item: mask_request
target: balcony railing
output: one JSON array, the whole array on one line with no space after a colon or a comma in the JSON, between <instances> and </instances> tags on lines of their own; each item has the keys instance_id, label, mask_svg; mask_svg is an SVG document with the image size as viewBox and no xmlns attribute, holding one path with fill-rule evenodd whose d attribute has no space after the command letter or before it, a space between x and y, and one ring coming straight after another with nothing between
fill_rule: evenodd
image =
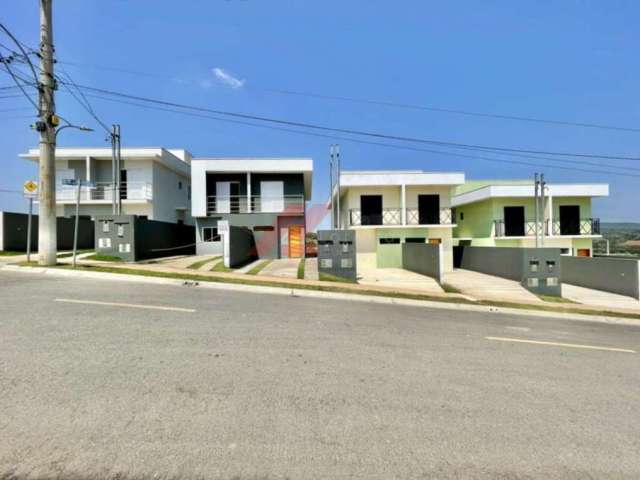
<instances>
[{"instance_id":1,"label":"balcony railing","mask_svg":"<svg viewBox=\"0 0 640 480\"><path fill-rule=\"evenodd\" d=\"M403 225L402 220L402 208L384 208L380 214L362 214L361 209L349 209L349 226L355 226L380 225L384 226L389 225ZM450 208L442 208L432 215L426 214L420 215L418 208L406 208L406 225L452 225L452 212Z\"/></svg>"},{"instance_id":2,"label":"balcony railing","mask_svg":"<svg viewBox=\"0 0 640 480\"><path fill-rule=\"evenodd\" d=\"M545 236L600 235L600 220L596 218L588 218L586 219L580 219L574 222L562 222L559 220L538 222L539 232L544 227ZM494 231L495 237L512 237L535 236L536 232L536 222L531 220L522 222L506 222L503 220L494 220Z\"/></svg>"},{"instance_id":3,"label":"balcony railing","mask_svg":"<svg viewBox=\"0 0 640 480\"><path fill-rule=\"evenodd\" d=\"M80 202L103 201L112 201L114 197L118 198L117 186L109 182L97 182L88 187L84 185L80 187ZM151 183L143 182L124 182L120 183L119 196L122 200L152 200L153 196L153 191ZM77 198L78 187L74 185L58 185L56 189L56 199L60 202L75 202Z\"/></svg>"},{"instance_id":4,"label":"balcony railing","mask_svg":"<svg viewBox=\"0 0 640 480\"><path fill-rule=\"evenodd\" d=\"M207 215L213 215L227 213L275 213L302 214L305 210L304 195L264 196L257 195L249 197L245 195L239 195L237 196L207 196Z\"/></svg>"}]
</instances>

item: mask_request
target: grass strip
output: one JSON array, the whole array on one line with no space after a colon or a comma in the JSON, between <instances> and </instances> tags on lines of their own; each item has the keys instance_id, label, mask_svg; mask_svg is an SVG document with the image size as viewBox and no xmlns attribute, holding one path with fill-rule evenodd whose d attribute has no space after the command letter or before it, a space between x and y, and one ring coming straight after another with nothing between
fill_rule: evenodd
<instances>
[{"instance_id":1,"label":"grass strip","mask_svg":"<svg viewBox=\"0 0 640 480\"><path fill-rule=\"evenodd\" d=\"M222 272L229 273L234 271L234 270L225 266L223 260L221 260L213 266L210 270L212 272Z\"/></svg>"},{"instance_id":2,"label":"grass strip","mask_svg":"<svg viewBox=\"0 0 640 480\"><path fill-rule=\"evenodd\" d=\"M83 258L83 260L103 261L106 262L124 262L122 261L124 260L119 257L110 255L101 254L97 253Z\"/></svg>"},{"instance_id":3,"label":"grass strip","mask_svg":"<svg viewBox=\"0 0 640 480\"><path fill-rule=\"evenodd\" d=\"M303 257L298 264L297 273L297 278L300 279L304 279L305 277L305 260Z\"/></svg>"},{"instance_id":4,"label":"grass strip","mask_svg":"<svg viewBox=\"0 0 640 480\"><path fill-rule=\"evenodd\" d=\"M8 251L0 251L0 256L13 256L26 255L26 252ZM33 254L37 254L37 252L32 252Z\"/></svg>"},{"instance_id":5,"label":"grass strip","mask_svg":"<svg viewBox=\"0 0 640 480\"><path fill-rule=\"evenodd\" d=\"M461 290L454 286L445 282L441 283L441 288L447 293L452 293L461 294L462 292Z\"/></svg>"},{"instance_id":6,"label":"grass strip","mask_svg":"<svg viewBox=\"0 0 640 480\"><path fill-rule=\"evenodd\" d=\"M248 271L248 272L245 273L248 275L256 275L272 262L272 260L266 260L259 263Z\"/></svg>"},{"instance_id":7,"label":"grass strip","mask_svg":"<svg viewBox=\"0 0 640 480\"><path fill-rule=\"evenodd\" d=\"M546 302L553 303L578 304L575 302L569 299L563 297L540 294L536 295L542 300Z\"/></svg>"},{"instance_id":8,"label":"grass strip","mask_svg":"<svg viewBox=\"0 0 640 480\"><path fill-rule=\"evenodd\" d=\"M458 297L451 298L401 292L385 292L373 290L344 288L337 285L314 285L282 282L273 282L266 280L259 280L248 277L241 278L225 277L216 277L187 273L175 273L140 270L125 267L94 265L77 265L76 270L80 270L122 274L161 278L170 278L188 281L234 284L273 287L302 290L310 290L359 295L418 300L454 304L478 305L527 310L544 311L554 313L572 313L592 316L597 315L620 318L640 320L640 314L605 310L591 310L565 306L559 308L550 305L528 304L522 304L510 302L492 301L483 300L474 302ZM37 262L21 262L17 265L26 266L37 266ZM56 268L71 269L70 265L59 264Z\"/></svg>"},{"instance_id":9,"label":"grass strip","mask_svg":"<svg viewBox=\"0 0 640 480\"><path fill-rule=\"evenodd\" d=\"M327 273L321 272L319 274L319 280L324 281L340 283L343 283L356 284L357 282L353 280L342 277L341 277Z\"/></svg>"},{"instance_id":10,"label":"grass strip","mask_svg":"<svg viewBox=\"0 0 640 480\"><path fill-rule=\"evenodd\" d=\"M221 257L219 256L213 256L215 257L208 258L201 260L195 262L187 266L187 269L192 269L197 270L201 268L203 266Z\"/></svg>"}]
</instances>

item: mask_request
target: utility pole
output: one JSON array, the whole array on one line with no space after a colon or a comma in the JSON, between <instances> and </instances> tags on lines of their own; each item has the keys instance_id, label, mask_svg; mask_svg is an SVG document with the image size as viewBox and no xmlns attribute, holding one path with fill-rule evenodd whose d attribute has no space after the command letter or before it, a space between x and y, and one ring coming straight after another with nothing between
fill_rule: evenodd
<instances>
[{"instance_id":1,"label":"utility pole","mask_svg":"<svg viewBox=\"0 0 640 480\"><path fill-rule=\"evenodd\" d=\"M117 198L118 202L117 215L122 215L122 196L121 173L122 166L121 157L121 140L120 125L116 123L115 127L116 131L116 157L117 169L116 173L117 179ZM126 184L123 188L127 188Z\"/></svg>"},{"instance_id":2,"label":"utility pole","mask_svg":"<svg viewBox=\"0 0 640 480\"><path fill-rule=\"evenodd\" d=\"M112 199L112 214L116 216L117 212L116 194L117 190L116 188L117 182L117 171L116 148L116 125L112 125L112 131L110 135L111 144L112 150L112 180L110 188Z\"/></svg>"},{"instance_id":3,"label":"utility pole","mask_svg":"<svg viewBox=\"0 0 640 480\"><path fill-rule=\"evenodd\" d=\"M546 210L545 199L545 195L546 183L544 179L544 175L542 172L540 175L540 187L541 205L540 209L541 215L541 246L544 247L545 233L546 220L546 216L545 212Z\"/></svg>"},{"instance_id":4,"label":"utility pole","mask_svg":"<svg viewBox=\"0 0 640 480\"><path fill-rule=\"evenodd\" d=\"M58 122L55 112L54 93L55 87L53 49L52 10L52 0L40 0L40 63L39 98L40 132L39 183L39 239L38 243L39 259L39 264L45 266L56 265L57 247L55 170L56 126Z\"/></svg>"},{"instance_id":5,"label":"utility pole","mask_svg":"<svg viewBox=\"0 0 640 480\"><path fill-rule=\"evenodd\" d=\"M334 145L330 145L330 163L329 167L330 181L330 196L331 218L331 228L333 231L335 224L334 202L333 199L333 172L334 168L333 164L334 152Z\"/></svg>"},{"instance_id":6,"label":"utility pole","mask_svg":"<svg viewBox=\"0 0 640 480\"><path fill-rule=\"evenodd\" d=\"M337 165L336 180L337 186L336 190L337 216L337 230L341 230L342 226L341 225L341 221L340 198L340 177L341 173L340 172L341 168L340 159L340 149L339 145L335 145L336 153L336 161Z\"/></svg>"},{"instance_id":7,"label":"utility pole","mask_svg":"<svg viewBox=\"0 0 640 480\"><path fill-rule=\"evenodd\" d=\"M534 205L535 217L534 221L535 239L535 247L538 248L539 246L539 209L538 194L539 184L538 173L535 173L534 178Z\"/></svg>"}]
</instances>

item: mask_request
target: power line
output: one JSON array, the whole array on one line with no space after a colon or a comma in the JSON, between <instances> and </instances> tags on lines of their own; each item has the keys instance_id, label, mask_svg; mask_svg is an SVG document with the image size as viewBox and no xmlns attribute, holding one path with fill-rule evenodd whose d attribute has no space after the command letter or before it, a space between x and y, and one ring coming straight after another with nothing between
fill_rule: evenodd
<instances>
[{"instance_id":1,"label":"power line","mask_svg":"<svg viewBox=\"0 0 640 480\"><path fill-rule=\"evenodd\" d=\"M444 113L475 117L500 119L542 124L579 127L617 131L640 133L640 128L625 127L586 122L577 122L562 120L516 115L488 113L461 109L447 108L409 103L404 103L362 98L317 93L275 88L260 88L249 85L244 88L263 92L328 100L373 105L393 108ZM57 62L76 67L85 67L154 78L172 79L166 75L91 64L63 61Z\"/></svg>"},{"instance_id":2,"label":"power line","mask_svg":"<svg viewBox=\"0 0 640 480\"><path fill-rule=\"evenodd\" d=\"M640 175L602 170L587 169L549 164L544 164L512 160L499 159L481 156L464 154L400 145L356 139L348 137L333 135L329 135L269 125L259 124L208 115L138 103L107 97L91 94L87 94L88 96L113 102L174 113L201 118L205 118L222 122L246 125L255 127L281 131L292 133L363 144L381 146L381 147L424 152L449 156L481 160L493 162L551 168L592 173L607 174L628 177L640 177ZM560 159L547 159L550 161L564 161Z\"/></svg>"},{"instance_id":3,"label":"power line","mask_svg":"<svg viewBox=\"0 0 640 480\"><path fill-rule=\"evenodd\" d=\"M627 160L640 161L639 157L626 157L611 155L603 155L567 152L559 152L519 148L498 147L452 142L394 135L350 129L330 127L308 123L278 119L261 116L226 111L184 104L156 99L88 86L78 85L78 87L86 90L129 99L180 108L257 121L296 127L354 135L406 142L437 145L458 148L515 153L527 153L547 155L616 160Z\"/></svg>"},{"instance_id":4,"label":"power line","mask_svg":"<svg viewBox=\"0 0 640 480\"><path fill-rule=\"evenodd\" d=\"M77 85L66 71L62 70L63 75L71 82L82 98L84 102L79 98L75 94L69 87L66 82L62 81L58 75L56 78L63 86L73 97L96 121L108 134L111 134L111 131L106 125L98 116L82 91Z\"/></svg>"}]
</instances>

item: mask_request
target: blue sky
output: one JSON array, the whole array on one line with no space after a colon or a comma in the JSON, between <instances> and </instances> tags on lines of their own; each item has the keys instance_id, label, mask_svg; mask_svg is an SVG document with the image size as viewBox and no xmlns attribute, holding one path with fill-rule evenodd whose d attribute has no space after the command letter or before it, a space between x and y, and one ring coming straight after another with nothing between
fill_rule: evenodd
<instances>
[{"instance_id":1,"label":"blue sky","mask_svg":"<svg viewBox=\"0 0 640 480\"><path fill-rule=\"evenodd\" d=\"M411 1L353 0L347 1L213 0L175 2L107 0L54 0L55 41L58 59L83 66L62 65L77 83L213 108L338 127L457 142L520 148L640 156L640 133L547 125L387 107L273 93L273 88L475 111L640 128L640 68L638 19L640 3L632 1ZM314 201L322 201L328 192L328 146L333 140L162 112L90 98L96 112L108 124L121 123L124 146L160 146L189 149L195 156L311 156L315 161ZM458 158L449 153L434 154L340 141L344 169L420 169L436 171L464 171L470 179L531 177L536 167ZM28 127L30 110L1 111L29 106L23 98L0 98L0 147L2 166L0 189L18 189L24 180L36 177L36 168L16 156L37 143L37 136ZM639 178L540 167L550 182L609 182L612 197L595 201L595 214L607 221L640 221L637 205ZM22 41L35 47L38 42L38 1L22 1L3 4L2 20ZM61 146L105 145L104 136L92 119L67 95L61 92L57 102L60 115L96 128L95 134L66 131L58 138ZM25 201L18 195L0 193L0 209L24 210ZM638 169L627 171L640 176L640 162L593 160L589 162ZM96 66L148 73L144 75L118 72ZM216 78L216 68L238 80ZM8 76L0 73L0 86L11 85ZM511 158L519 161L551 163L541 160Z\"/></svg>"}]
</instances>

